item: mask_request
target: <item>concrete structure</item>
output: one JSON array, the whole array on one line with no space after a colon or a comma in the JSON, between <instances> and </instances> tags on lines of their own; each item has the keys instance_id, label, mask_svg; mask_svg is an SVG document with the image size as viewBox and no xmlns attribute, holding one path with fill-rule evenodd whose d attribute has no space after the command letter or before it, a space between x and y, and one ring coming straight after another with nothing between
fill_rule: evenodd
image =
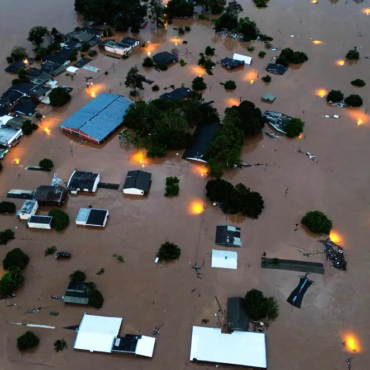
<instances>
[{"instance_id":1,"label":"concrete structure","mask_svg":"<svg viewBox=\"0 0 370 370\"><path fill-rule=\"evenodd\" d=\"M22 129L18 129L4 128L0 128L0 145L5 147L9 147L12 146L17 139L23 135L23 133Z\"/></svg>"},{"instance_id":2,"label":"concrete structure","mask_svg":"<svg viewBox=\"0 0 370 370\"><path fill-rule=\"evenodd\" d=\"M26 200L22 206L22 208L17 212L17 216L21 219L24 220L28 220L31 216L35 215L38 209L38 202L35 200Z\"/></svg>"},{"instance_id":3,"label":"concrete structure","mask_svg":"<svg viewBox=\"0 0 370 370\"><path fill-rule=\"evenodd\" d=\"M79 171L75 170L72 174L68 182L67 187L72 194L76 194L80 191L87 192L96 192L98 185L100 181L100 175L90 172Z\"/></svg>"},{"instance_id":4,"label":"concrete structure","mask_svg":"<svg viewBox=\"0 0 370 370\"><path fill-rule=\"evenodd\" d=\"M265 111L263 115L266 119L269 124L278 131L286 135L285 126L289 120L290 121L293 118L282 113L278 112L269 111Z\"/></svg>"},{"instance_id":5,"label":"concrete structure","mask_svg":"<svg viewBox=\"0 0 370 370\"><path fill-rule=\"evenodd\" d=\"M144 195L148 193L150 187L151 179L151 174L144 171L139 170L137 171L129 171L126 178L123 189L123 194L140 195Z\"/></svg>"},{"instance_id":6,"label":"concrete structure","mask_svg":"<svg viewBox=\"0 0 370 370\"><path fill-rule=\"evenodd\" d=\"M216 234L215 243L219 245L225 246L236 247L240 247L242 246L241 241L241 231L240 227L233 226L229 225L221 225L216 227Z\"/></svg>"},{"instance_id":7,"label":"concrete structure","mask_svg":"<svg viewBox=\"0 0 370 370\"><path fill-rule=\"evenodd\" d=\"M227 307L227 327L228 331L249 331L249 320L245 307L245 302L244 298L238 297L232 297L228 298Z\"/></svg>"},{"instance_id":8,"label":"concrete structure","mask_svg":"<svg viewBox=\"0 0 370 370\"><path fill-rule=\"evenodd\" d=\"M238 256L237 252L230 251L216 250L212 250L212 256L211 267L215 268L236 269L237 269L237 262Z\"/></svg>"},{"instance_id":9,"label":"concrete structure","mask_svg":"<svg viewBox=\"0 0 370 370\"><path fill-rule=\"evenodd\" d=\"M226 334L222 333L220 328L213 328L193 326L191 344L190 361L199 361L228 364L258 368L267 368L266 342L264 333L246 332L236 331L231 334Z\"/></svg>"},{"instance_id":10,"label":"concrete structure","mask_svg":"<svg viewBox=\"0 0 370 370\"><path fill-rule=\"evenodd\" d=\"M28 220L27 224L29 228L48 229L50 230L52 226L52 217L48 216L38 216L32 215Z\"/></svg>"},{"instance_id":11,"label":"concrete structure","mask_svg":"<svg viewBox=\"0 0 370 370\"><path fill-rule=\"evenodd\" d=\"M107 221L109 216L109 211L104 209L84 208L80 208L79 212L76 219L76 224L79 225L86 226L105 227Z\"/></svg>"},{"instance_id":12,"label":"concrete structure","mask_svg":"<svg viewBox=\"0 0 370 370\"><path fill-rule=\"evenodd\" d=\"M87 288L88 283L80 282L70 282L63 298L65 303L76 304L87 305L89 301L89 292Z\"/></svg>"},{"instance_id":13,"label":"concrete structure","mask_svg":"<svg viewBox=\"0 0 370 370\"><path fill-rule=\"evenodd\" d=\"M91 101L81 109L71 116L60 125L61 129L72 134L77 135L86 140L91 141L97 144L101 143L111 133L122 124L124 116L128 108L133 102L125 98L125 97L113 94L102 93L98 97Z\"/></svg>"},{"instance_id":14,"label":"concrete structure","mask_svg":"<svg viewBox=\"0 0 370 370\"><path fill-rule=\"evenodd\" d=\"M250 64L251 66L252 61L252 57L247 56L235 53L234 52L233 59L239 61L243 61L244 63L245 64L249 66Z\"/></svg>"}]
</instances>

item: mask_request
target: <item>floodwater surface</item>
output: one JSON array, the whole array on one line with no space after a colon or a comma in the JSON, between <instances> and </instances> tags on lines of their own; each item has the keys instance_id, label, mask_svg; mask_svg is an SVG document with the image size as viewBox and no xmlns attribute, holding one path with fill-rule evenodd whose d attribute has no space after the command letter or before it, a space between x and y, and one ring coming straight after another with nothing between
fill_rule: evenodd
<instances>
[{"instance_id":1,"label":"floodwater surface","mask_svg":"<svg viewBox=\"0 0 370 370\"><path fill-rule=\"evenodd\" d=\"M64 107L53 110L46 106L39 106L45 117L36 132L20 141L5 157L0 178L0 197L4 200L8 191L13 188L32 190L39 185L51 183L53 174L25 171L26 165L36 165L43 158L52 158L58 178L66 182L74 169L100 173L102 181L122 184L128 170L143 168L152 173L153 180L149 195L139 199L124 197L121 191L99 189L95 195L70 196L64 207L72 221L65 231L30 230L14 216L0 216L0 229L12 228L17 238L0 250L0 260L12 248L20 247L30 255L30 264L25 271L25 280L15 299L0 301L0 349L2 369L105 369L152 370L214 368L215 364L196 364L189 361L192 325L201 325L202 319L208 319L210 328L218 326L216 295L224 310L229 296L244 296L247 290L256 288L277 299L280 306L280 316L266 331L268 369L275 370L345 369L345 359L354 355L353 367L365 370L368 363L370 294L368 288L370 221L369 196L370 120L366 113L369 103L369 61L363 57L370 55L368 4L351 1L270 1L266 9L258 10L251 1L242 0L243 14L256 21L261 32L274 37L273 47L305 51L310 59L301 66L290 68L284 76L272 76L272 82L266 85L261 79L266 73L264 68L279 52L269 50L263 60L256 55L265 48L261 42L243 43L214 33L210 21L175 20L173 25L158 31L150 24L136 36L147 47L138 47L127 60L118 60L100 54L90 64L100 69L98 74L80 69L74 79L64 75L56 77L60 84L73 87L73 100ZM265 209L258 221L226 216L206 199L204 189L207 179L204 169L181 159L182 152L171 152L164 159L147 161L142 153L120 145L116 133L102 145L84 144L60 131L59 124L101 92L110 92L129 96L124 84L127 70L134 65L149 79L160 86L160 91L154 93L148 84L141 93L143 100L156 98L172 85L190 87L193 77L203 75L208 86L204 93L206 101L213 100L222 117L225 108L237 104L241 99L252 101L263 110L281 111L305 121L305 132L301 139L268 139L264 134L245 141L241 158L248 163L268 163L268 166L229 171L224 177L234 184L241 182L264 195ZM318 239L295 227L305 213L317 209L325 212L332 220L348 259L348 273L332 269L321 254L307 260L326 263L326 275L309 275L315 284L307 291L301 310L292 307L285 301L299 281L299 273L260 269L260 258L265 251L269 258L303 259L302 251L321 250ZM31 51L32 45L26 41L28 30L35 25L55 27L65 34L81 23L81 19L73 10L73 0L0 0L1 69L6 67L6 57L15 44L24 45ZM151 335L154 327L164 324L158 336L153 360L127 355L90 353L72 350L76 334L62 327L79 324L84 313L123 317L122 333ZM234 222L241 227L243 247L238 251L238 270L211 270L209 257L214 247L216 225ZM101 310L65 304L51 299L49 295L63 295L68 284L70 273L82 269L104 295L105 303ZM208 44L216 49L214 62L237 53L253 56L252 66L229 72L216 65L213 76L208 76L196 63ZM141 67L144 56L176 48L188 66L172 65L165 73ZM110 217L105 229L89 229L74 224L79 208L90 206L109 209ZM55 326L56 330L34 329L40 337L40 345L33 351L22 354L16 349L16 338L27 329L8 322L21 322ZM330 89L341 89L345 95L358 92L364 99L364 109L344 109L328 106L323 97ZM183 253L178 261L160 265L154 263L158 248L166 239L179 245ZM180 195L172 199L163 197L166 176L178 176L180 180ZM71 260L57 261L52 256L44 257L44 249L51 246L73 253ZM361 58L357 63L339 63L353 46L359 47ZM53 350L54 340L66 339L69 348L59 354ZM9 87L13 76L2 71L0 82L1 92ZM230 79L237 81L237 90L227 93L220 83ZM272 105L261 102L261 96L268 92L278 96ZM192 30L179 38L173 27L190 25ZM363 78L368 84L360 90L349 83L356 78ZM190 267L195 263L202 267L203 279L198 279ZM315 154L318 164L299 153L298 149ZM41 313L25 314L28 309L41 306ZM95 83L87 90L85 78L92 76ZM126 263L120 264L112 254L122 255ZM49 316L50 311L60 311L59 317ZM246 50L251 43L256 47L252 53ZM47 214L48 208L42 207L39 214ZM105 269L104 275L96 276L101 267ZM340 115L339 119L325 118L334 114ZM22 200L15 200L18 209L22 204ZM222 326L227 322L221 317Z\"/></svg>"}]
</instances>

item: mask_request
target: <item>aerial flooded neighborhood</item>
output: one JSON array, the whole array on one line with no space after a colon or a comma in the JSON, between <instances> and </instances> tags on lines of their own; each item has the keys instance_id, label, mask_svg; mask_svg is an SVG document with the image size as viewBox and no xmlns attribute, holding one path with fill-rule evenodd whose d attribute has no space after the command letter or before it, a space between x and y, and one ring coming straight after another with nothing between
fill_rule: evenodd
<instances>
[{"instance_id":1,"label":"aerial flooded neighborhood","mask_svg":"<svg viewBox=\"0 0 370 370\"><path fill-rule=\"evenodd\" d=\"M370 256L367 242L370 237L369 183L370 132L368 74L370 64L369 3L359 0L282 0L145 0L0 0L1 51L0 66L0 241L0 350L3 369L124 369L137 370L240 368L280 370L345 369L367 369L370 322L366 315L370 302L367 284Z\"/></svg>"}]
</instances>

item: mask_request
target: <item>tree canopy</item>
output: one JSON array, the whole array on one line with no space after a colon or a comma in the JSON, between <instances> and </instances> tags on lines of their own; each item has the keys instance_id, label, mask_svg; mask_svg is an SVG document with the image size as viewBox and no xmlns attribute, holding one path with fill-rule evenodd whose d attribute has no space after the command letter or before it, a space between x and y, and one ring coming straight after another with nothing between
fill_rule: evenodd
<instances>
[{"instance_id":1,"label":"tree canopy","mask_svg":"<svg viewBox=\"0 0 370 370\"><path fill-rule=\"evenodd\" d=\"M207 88L207 84L205 82L203 77L197 76L197 77L193 79L192 84L192 89L195 91L201 91L206 89Z\"/></svg>"},{"instance_id":2,"label":"tree canopy","mask_svg":"<svg viewBox=\"0 0 370 370\"><path fill-rule=\"evenodd\" d=\"M64 105L68 102L70 101L71 97L69 93L62 87L53 88L49 95L50 103L52 106L56 107L60 107Z\"/></svg>"},{"instance_id":3,"label":"tree canopy","mask_svg":"<svg viewBox=\"0 0 370 370\"><path fill-rule=\"evenodd\" d=\"M18 269L22 270L28 265L29 261L29 256L25 253L19 248L15 248L8 252L3 260L3 266L4 270L9 270L9 271L20 268Z\"/></svg>"},{"instance_id":4,"label":"tree canopy","mask_svg":"<svg viewBox=\"0 0 370 370\"><path fill-rule=\"evenodd\" d=\"M138 68L136 66L131 68L130 69L127 74L125 84L126 87L132 89L135 96L137 93L137 89L143 90L144 89L143 84L145 77L139 74Z\"/></svg>"},{"instance_id":5,"label":"tree canopy","mask_svg":"<svg viewBox=\"0 0 370 370\"><path fill-rule=\"evenodd\" d=\"M88 304L93 307L97 309L99 309L103 306L104 300L102 293L98 290L94 288L94 289L91 290L89 294L89 300Z\"/></svg>"},{"instance_id":6,"label":"tree canopy","mask_svg":"<svg viewBox=\"0 0 370 370\"><path fill-rule=\"evenodd\" d=\"M352 81L351 80L351 84L354 86L360 87L364 87L366 84L364 80L360 79L356 79Z\"/></svg>"},{"instance_id":7,"label":"tree canopy","mask_svg":"<svg viewBox=\"0 0 370 370\"><path fill-rule=\"evenodd\" d=\"M235 81L231 80L227 80L224 84L224 88L228 90L232 90L236 89L237 85L236 85Z\"/></svg>"},{"instance_id":8,"label":"tree canopy","mask_svg":"<svg viewBox=\"0 0 370 370\"><path fill-rule=\"evenodd\" d=\"M53 217L52 218L52 225L56 230L61 231L65 229L69 224L70 220L69 219L69 215L65 212L61 210L57 209L54 209L49 212L49 216Z\"/></svg>"},{"instance_id":9,"label":"tree canopy","mask_svg":"<svg viewBox=\"0 0 370 370\"><path fill-rule=\"evenodd\" d=\"M183 17L189 17L193 16L194 12L194 3L191 1L187 2L186 0L171 0L167 3L166 12L170 18Z\"/></svg>"},{"instance_id":10,"label":"tree canopy","mask_svg":"<svg viewBox=\"0 0 370 370\"><path fill-rule=\"evenodd\" d=\"M25 48L21 46L14 46L11 52L11 58L15 61L23 60L28 58L28 54Z\"/></svg>"},{"instance_id":11,"label":"tree canopy","mask_svg":"<svg viewBox=\"0 0 370 370\"><path fill-rule=\"evenodd\" d=\"M10 296L21 286L23 281L22 270L19 268L15 268L4 274L0 281L0 297L6 297Z\"/></svg>"},{"instance_id":12,"label":"tree canopy","mask_svg":"<svg viewBox=\"0 0 370 370\"><path fill-rule=\"evenodd\" d=\"M12 229L6 229L0 232L0 245L5 245L11 240L15 239L15 235Z\"/></svg>"},{"instance_id":13,"label":"tree canopy","mask_svg":"<svg viewBox=\"0 0 370 370\"><path fill-rule=\"evenodd\" d=\"M17 339L17 346L18 350L23 351L36 347L39 344L40 340L38 336L33 332L29 330L19 337Z\"/></svg>"},{"instance_id":14,"label":"tree canopy","mask_svg":"<svg viewBox=\"0 0 370 370\"><path fill-rule=\"evenodd\" d=\"M23 121L22 126L22 130L24 135L30 135L34 130L38 129L38 125L34 124L31 120L27 119Z\"/></svg>"},{"instance_id":15,"label":"tree canopy","mask_svg":"<svg viewBox=\"0 0 370 370\"><path fill-rule=\"evenodd\" d=\"M202 7L205 12L209 12L207 11L211 10L212 14L217 14L221 13L224 9L226 5L226 0L199 0L197 3L197 5L203 6Z\"/></svg>"},{"instance_id":16,"label":"tree canopy","mask_svg":"<svg viewBox=\"0 0 370 370\"><path fill-rule=\"evenodd\" d=\"M45 158L41 160L40 159L39 166L40 167L45 170L50 171L54 166L53 162L49 159L47 158Z\"/></svg>"},{"instance_id":17,"label":"tree canopy","mask_svg":"<svg viewBox=\"0 0 370 370\"><path fill-rule=\"evenodd\" d=\"M308 228L311 232L319 234L329 234L331 229L332 229L332 222L323 212L317 211L310 211L302 218L301 223Z\"/></svg>"},{"instance_id":18,"label":"tree canopy","mask_svg":"<svg viewBox=\"0 0 370 370\"><path fill-rule=\"evenodd\" d=\"M75 270L69 277L71 282L84 282L86 280L86 276L84 272L79 270Z\"/></svg>"},{"instance_id":19,"label":"tree canopy","mask_svg":"<svg viewBox=\"0 0 370 370\"><path fill-rule=\"evenodd\" d=\"M278 316L279 312L279 307L278 303L274 297L265 297L263 293L256 289L252 289L247 292L245 298L245 307L248 318L255 321L262 320L267 320L271 321L275 320Z\"/></svg>"},{"instance_id":20,"label":"tree canopy","mask_svg":"<svg viewBox=\"0 0 370 370\"><path fill-rule=\"evenodd\" d=\"M303 131L304 126L304 122L299 118L292 118L291 120L287 122L284 128L285 133L286 131L287 136L291 138L298 137Z\"/></svg>"},{"instance_id":21,"label":"tree canopy","mask_svg":"<svg viewBox=\"0 0 370 370\"><path fill-rule=\"evenodd\" d=\"M276 62L276 63L281 64L287 67L290 63L295 64L299 64L303 63L308 60L308 58L306 54L302 52L298 51L294 51L290 48L286 48L281 51L281 52Z\"/></svg>"},{"instance_id":22,"label":"tree canopy","mask_svg":"<svg viewBox=\"0 0 370 370\"><path fill-rule=\"evenodd\" d=\"M363 105L363 100L359 95L355 94L352 94L347 97L346 97L344 101L348 106L353 107L359 107Z\"/></svg>"},{"instance_id":23,"label":"tree canopy","mask_svg":"<svg viewBox=\"0 0 370 370\"><path fill-rule=\"evenodd\" d=\"M181 250L178 246L173 243L166 241L166 242L162 244L157 254L157 257L161 260L167 260L165 261L177 259L179 258L181 254Z\"/></svg>"},{"instance_id":24,"label":"tree canopy","mask_svg":"<svg viewBox=\"0 0 370 370\"><path fill-rule=\"evenodd\" d=\"M339 90L330 90L330 91L327 96L326 99L328 102L332 102L335 103L343 101L344 98L344 94Z\"/></svg>"},{"instance_id":25,"label":"tree canopy","mask_svg":"<svg viewBox=\"0 0 370 370\"><path fill-rule=\"evenodd\" d=\"M6 201L2 201L1 203L0 201L0 214L11 214L16 212L16 207L14 203Z\"/></svg>"},{"instance_id":26,"label":"tree canopy","mask_svg":"<svg viewBox=\"0 0 370 370\"><path fill-rule=\"evenodd\" d=\"M239 13L240 13L243 11L243 7L235 0L231 0L228 4L225 9L225 12L235 17L238 17Z\"/></svg>"},{"instance_id":27,"label":"tree canopy","mask_svg":"<svg viewBox=\"0 0 370 370\"><path fill-rule=\"evenodd\" d=\"M350 60L358 60L360 57L360 55L358 51L354 49L352 50L351 50L346 54L346 58Z\"/></svg>"},{"instance_id":28,"label":"tree canopy","mask_svg":"<svg viewBox=\"0 0 370 370\"><path fill-rule=\"evenodd\" d=\"M243 40L246 41L254 40L257 38L259 31L255 22L248 18L250 17L240 18L237 29L243 36Z\"/></svg>"},{"instance_id":29,"label":"tree canopy","mask_svg":"<svg viewBox=\"0 0 370 370\"><path fill-rule=\"evenodd\" d=\"M27 40L38 46L43 42L45 37L48 33L48 28L43 26L36 26L32 28L31 28L29 32L29 34Z\"/></svg>"}]
</instances>

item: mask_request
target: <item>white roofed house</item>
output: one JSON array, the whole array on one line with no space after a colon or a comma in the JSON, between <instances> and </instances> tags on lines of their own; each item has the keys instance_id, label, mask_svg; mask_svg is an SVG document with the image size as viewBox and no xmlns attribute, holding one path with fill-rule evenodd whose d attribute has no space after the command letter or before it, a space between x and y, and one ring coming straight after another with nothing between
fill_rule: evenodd
<instances>
[{"instance_id":1,"label":"white roofed house","mask_svg":"<svg viewBox=\"0 0 370 370\"><path fill-rule=\"evenodd\" d=\"M149 190L151 182L151 174L144 171L139 170L135 171L129 171L126 178L123 188L123 194L140 195L146 195Z\"/></svg>"},{"instance_id":2,"label":"white roofed house","mask_svg":"<svg viewBox=\"0 0 370 370\"><path fill-rule=\"evenodd\" d=\"M16 140L23 135L23 133L22 129L18 129L6 128L2 127L1 129L0 127L0 146L7 147L9 147L15 144Z\"/></svg>"},{"instance_id":3,"label":"white roofed house","mask_svg":"<svg viewBox=\"0 0 370 370\"><path fill-rule=\"evenodd\" d=\"M28 220L31 216L35 215L38 208L38 202L35 200L26 200L22 206L22 208L17 212L17 216L21 219L24 220Z\"/></svg>"},{"instance_id":4,"label":"white roofed house","mask_svg":"<svg viewBox=\"0 0 370 370\"><path fill-rule=\"evenodd\" d=\"M83 208L81 208L77 216L76 220L76 224L79 225L86 226L105 227L109 215L109 211L105 209Z\"/></svg>"},{"instance_id":5,"label":"white roofed house","mask_svg":"<svg viewBox=\"0 0 370 370\"><path fill-rule=\"evenodd\" d=\"M233 59L238 61L242 61L246 64L244 65L251 65L252 61L252 57L247 56L235 53L234 52Z\"/></svg>"}]
</instances>

